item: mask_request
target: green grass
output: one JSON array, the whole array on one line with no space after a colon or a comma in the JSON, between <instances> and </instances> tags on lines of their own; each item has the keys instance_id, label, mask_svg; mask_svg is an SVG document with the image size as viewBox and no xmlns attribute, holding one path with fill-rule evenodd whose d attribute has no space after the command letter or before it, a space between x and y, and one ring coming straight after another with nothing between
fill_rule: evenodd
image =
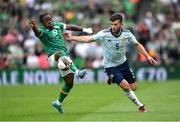
<instances>
[{"instance_id":1,"label":"green grass","mask_svg":"<svg viewBox=\"0 0 180 122\"><path fill-rule=\"evenodd\" d=\"M98 121L118 121L122 120L133 121L175 121L180 120L180 81L169 81L164 83L156 82L147 82L139 83L138 86L139 86L136 94L143 103L145 103L148 109L148 113L139 113L136 106L126 97L121 89L115 85L100 84L96 83L92 84L76 84L67 98L64 102L63 105L65 112L64 114L60 114L51 106L51 102L57 98L60 85L53 85L31 86L22 85L16 86L0 86L0 120L11 120L22 121L27 120L31 121L36 120L42 120L51 121L55 120L62 121L73 121L71 120L80 121L86 121L88 120L93 121L97 120Z\"/></svg>"}]
</instances>

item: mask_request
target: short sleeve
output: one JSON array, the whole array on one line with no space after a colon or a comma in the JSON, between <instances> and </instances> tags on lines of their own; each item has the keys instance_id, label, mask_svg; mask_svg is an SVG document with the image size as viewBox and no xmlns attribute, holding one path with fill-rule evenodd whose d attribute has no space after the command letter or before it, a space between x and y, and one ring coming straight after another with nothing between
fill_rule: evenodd
<instances>
[{"instance_id":1,"label":"short sleeve","mask_svg":"<svg viewBox=\"0 0 180 122\"><path fill-rule=\"evenodd\" d=\"M135 44L138 43L138 42L135 36L130 32L129 32L128 36L128 40L131 44Z\"/></svg>"},{"instance_id":2,"label":"short sleeve","mask_svg":"<svg viewBox=\"0 0 180 122\"><path fill-rule=\"evenodd\" d=\"M104 37L104 33L105 32L101 31L97 33L92 36L93 38L93 40L97 41L101 42L99 41L103 41Z\"/></svg>"},{"instance_id":3,"label":"short sleeve","mask_svg":"<svg viewBox=\"0 0 180 122\"><path fill-rule=\"evenodd\" d=\"M66 27L66 24L64 22L63 24L63 28L65 31Z\"/></svg>"},{"instance_id":4,"label":"short sleeve","mask_svg":"<svg viewBox=\"0 0 180 122\"><path fill-rule=\"evenodd\" d=\"M61 22L56 22L57 24L61 29L61 30L65 30L66 28L66 24Z\"/></svg>"}]
</instances>

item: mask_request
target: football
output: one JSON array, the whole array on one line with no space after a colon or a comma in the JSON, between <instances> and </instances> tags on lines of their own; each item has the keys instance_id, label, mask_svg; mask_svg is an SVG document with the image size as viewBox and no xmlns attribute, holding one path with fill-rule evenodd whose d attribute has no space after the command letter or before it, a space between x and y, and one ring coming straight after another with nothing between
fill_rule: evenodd
<instances>
[{"instance_id":1,"label":"football","mask_svg":"<svg viewBox=\"0 0 180 122\"><path fill-rule=\"evenodd\" d=\"M70 67L72 63L72 61L69 57L63 56L64 57L60 57L58 61L58 68L61 69L61 70L67 68L65 67Z\"/></svg>"},{"instance_id":2,"label":"football","mask_svg":"<svg viewBox=\"0 0 180 122\"><path fill-rule=\"evenodd\" d=\"M63 70L66 66L62 60L60 60L62 59L58 60L58 68L62 70L62 68Z\"/></svg>"}]
</instances>

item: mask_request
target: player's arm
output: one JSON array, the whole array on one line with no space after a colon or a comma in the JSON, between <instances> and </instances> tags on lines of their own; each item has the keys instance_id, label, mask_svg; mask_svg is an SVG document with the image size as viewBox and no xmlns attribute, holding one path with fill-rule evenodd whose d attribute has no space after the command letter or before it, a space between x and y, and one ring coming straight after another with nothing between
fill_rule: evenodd
<instances>
[{"instance_id":1,"label":"player's arm","mask_svg":"<svg viewBox=\"0 0 180 122\"><path fill-rule=\"evenodd\" d=\"M80 42L89 43L94 41L93 38L93 36L92 35L84 36L73 36L69 33L64 33L63 35L66 40Z\"/></svg>"},{"instance_id":2,"label":"player's arm","mask_svg":"<svg viewBox=\"0 0 180 122\"><path fill-rule=\"evenodd\" d=\"M93 32L92 28L81 28L83 27L73 25L65 24L66 27L64 28L67 30L76 31L80 31L85 32L89 34L93 33Z\"/></svg>"},{"instance_id":3,"label":"player's arm","mask_svg":"<svg viewBox=\"0 0 180 122\"><path fill-rule=\"evenodd\" d=\"M38 37L42 34L42 32L38 30L37 24L36 24L35 20L31 19L29 23L30 26L33 30L34 34Z\"/></svg>"},{"instance_id":4,"label":"player's arm","mask_svg":"<svg viewBox=\"0 0 180 122\"><path fill-rule=\"evenodd\" d=\"M158 63L150 56L142 45L138 42L135 44L137 50L141 53L146 57L150 64L155 65Z\"/></svg>"}]
</instances>

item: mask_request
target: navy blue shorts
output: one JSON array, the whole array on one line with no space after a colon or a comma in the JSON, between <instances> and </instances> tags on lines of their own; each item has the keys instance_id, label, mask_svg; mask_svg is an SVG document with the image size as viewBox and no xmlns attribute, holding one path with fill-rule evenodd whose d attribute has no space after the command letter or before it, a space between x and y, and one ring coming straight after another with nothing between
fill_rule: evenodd
<instances>
[{"instance_id":1,"label":"navy blue shorts","mask_svg":"<svg viewBox=\"0 0 180 122\"><path fill-rule=\"evenodd\" d=\"M134 75L131 69L130 70L130 65L129 67L128 61L125 61L124 63L116 67L105 68L106 75L107 74L110 78L110 75L114 75L113 82L114 84L115 82L118 86L120 84L123 79L127 80L128 83L131 84L135 82L136 82L136 80Z\"/></svg>"}]
</instances>

